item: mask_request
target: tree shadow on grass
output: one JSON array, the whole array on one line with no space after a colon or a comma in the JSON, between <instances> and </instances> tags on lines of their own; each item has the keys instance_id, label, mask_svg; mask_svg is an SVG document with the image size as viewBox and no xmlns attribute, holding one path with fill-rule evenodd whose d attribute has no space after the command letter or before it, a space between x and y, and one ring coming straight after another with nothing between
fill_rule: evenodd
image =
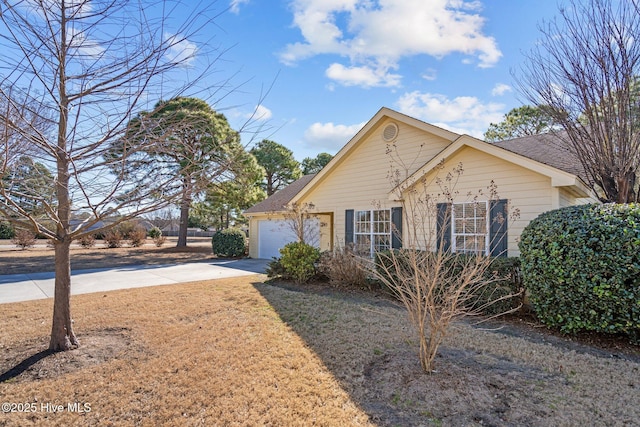
<instances>
[{"instance_id":1,"label":"tree shadow on grass","mask_svg":"<svg viewBox=\"0 0 640 427\"><path fill-rule=\"evenodd\" d=\"M402 383L401 378L406 375L421 378L425 375L421 370L414 344L407 339L411 335L406 320L406 313L402 307L380 294L335 289L326 285L320 286L308 285L299 286L275 282L270 284L254 283L255 287L273 308L281 320L291 328L322 361L324 365L340 383L343 390L349 394L352 401L369 416L369 421L377 425L428 425L433 418L418 406L400 400ZM405 364L407 372L387 372L386 360ZM387 373L393 378L400 373L400 379L385 380Z\"/></svg>"},{"instance_id":2,"label":"tree shadow on grass","mask_svg":"<svg viewBox=\"0 0 640 427\"><path fill-rule=\"evenodd\" d=\"M437 355L436 372L427 375L420 367L415 333L409 325L405 309L386 298L333 289L328 286L299 286L275 282L268 284L253 284L285 324L318 356L358 407L368 414L370 422L380 426L403 425L504 425L559 424L581 414L585 407L566 405L562 411L554 409L558 402L570 402L574 378L572 357L566 358L566 366L538 360L537 352L559 358L567 347L556 341L551 349L547 340L538 339L537 335L519 333L514 330L510 335L497 331L483 331L463 322L452 326L450 341L441 347ZM609 362L610 356L588 352L593 355ZM618 413L612 408L606 417Z\"/></svg>"},{"instance_id":3,"label":"tree shadow on grass","mask_svg":"<svg viewBox=\"0 0 640 427\"><path fill-rule=\"evenodd\" d=\"M2 383L13 379L17 377L26 371L31 367L47 357L55 353L55 351L48 349L46 349L35 354L25 359L15 366L0 375L0 383Z\"/></svg>"}]
</instances>

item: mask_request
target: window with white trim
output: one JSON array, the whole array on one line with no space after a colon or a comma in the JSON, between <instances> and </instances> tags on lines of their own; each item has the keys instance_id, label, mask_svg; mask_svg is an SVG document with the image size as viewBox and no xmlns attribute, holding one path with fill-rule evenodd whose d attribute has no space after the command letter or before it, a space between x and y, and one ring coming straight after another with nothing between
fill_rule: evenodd
<instances>
[{"instance_id":1,"label":"window with white trim","mask_svg":"<svg viewBox=\"0 0 640 427\"><path fill-rule=\"evenodd\" d=\"M489 237L488 202L485 201L481 202L453 203L451 226L452 226L452 249L454 252L474 254L489 254Z\"/></svg>"},{"instance_id":2,"label":"window with white trim","mask_svg":"<svg viewBox=\"0 0 640 427\"><path fill-rule=\"evenodd\" d=\"M372 255L377 251L383 251L391 248L391 210L366 210L364 211L356 211L354 219L355 223L354 232L354 241L356 249L359 253Z\"/></svg>"}]
</instances>

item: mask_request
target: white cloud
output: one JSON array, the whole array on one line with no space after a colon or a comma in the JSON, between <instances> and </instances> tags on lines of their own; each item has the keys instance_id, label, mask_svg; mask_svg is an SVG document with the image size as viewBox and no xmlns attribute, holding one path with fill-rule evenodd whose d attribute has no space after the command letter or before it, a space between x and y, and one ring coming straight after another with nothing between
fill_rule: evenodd
<instances>
[{"instance_id":1,"label":"white cloud","mask_svg":"<svg viewBox=\"0 0 640 427\"><path fill-rule=\"evenodd\" d=\"M272 116L272 111L266 107L262 105L258 105L256 108L252 118L258 121L264 121L269 120Z\"/></svg>"},{"instance_id":2,"label":"white cloud","mask_svg":"<svg viewBox=\"0 0 640 427\"><path fill-rule=\"evenodd\" d=\"M439 94L422 93L415 91L403 95L397 102L398 109L406 114L457 133L467 134L476 137L481 138L491 123L497 123L503 119L505 105L497 103L483 103L476 97L458 97L450 99L443 95Z\"/></svg>"},{"instance_id":3,"label":"white cloud","mask_svg":"<svg viewBox=\"0 0 640 427\"><path fill-rule=\"evenodd\" d=\"M494 96L501 96L505 94L506 92L510 92L512 91L512 87L506 84L500 83L493 88L491 94Z\"/></svg>"},{"instance_id":4,"label":"white cloud","mask_svg":"<svg viewBox=\"0 0 640 427\"><path fill-rule=\"evenodd\" d=\"M81 58L90 59L99 59L105 52L105 50L98 41L88 38L84 32L75 30L72 28L68 28L67 30L70 37L70 45L77 53Z\"/></svg>"},{"instance_id":5,"label":"white cloud","mask_svg":"<svg viewBox=\"0 0 640 427\"><path fill-rule=\"evenodd\" d=\"M242 123L240 127L244 126L250 122L264 122L270 120L273 116L273 111L261 104L252 109L252 110L236 108L231 108L224 111L225 116L230 120L237 121Z\"/></svg>"},{"instance_id":6,"label":"white cloud","mask_svg":"<svg viewBox=\"0 0 640 427\"><path fill-rule=\"evenodd\" d=\"M184 66L189 66L195 59L198 49L196 45L185 38L176 35L166 34L165 39L166 43L170 46L166 53L167 60L180 64Z\"/></svg>"},{"instance_id":7,"label":"white cloud","mask_svg":"<svg viewBox=\"0 0 640 427\"><path fill-rule=\"evenodd\" d=\"M230 11L235 14L238 14L240 11L240 6L244 4L248 4L250 0L231 0L230 3Z\"/></svg>"},{"instance_id":8,"label":"white cloud","mask_svg":"<svg viewBox=\"0 0 640 427\"><path fill-rule=\"evenodd\" d=\"M369 0L293 0L292 5L294 12L294 25L300 29L305 41L287 45L281 56L283 63L290 64L318 54L335 54L349 57L350 65L342 69L358 69L364 64L384 76L390 69L396 69L400 59L409 56L424 54L440 58L456 52L467 56L466 60L474 62L480 67L490 67L496 64L502 55L494 38L483 34L484 18L479 14L480 4L476 1L454 0L389 0L377 2ZM364 86L369 82L369 76L363 76ZM349 84L355 84L356 80L348 79ZM400 81L398 75L393 82Z\"/></svg>"},{"instance_id":9,"label":"white cloud","mask_svg":"<svg viewBox=\"0 0 640 427\"><path fill-rule=\"evenodd\" d=\"M381 87L389 87L398 86L400 82L401 76L396 74L389 73L387 69L374 69L368 66L356 67L346 67L341 64L333 63L326 71L327 77L345 86Z\"/></svg>"},{"instance_id":10,"label":"white cloud","mask_svg":"<svg viewBox=\"0 0 640 427\"><path fill-rule=\"evenodd\" d=\"M433 81L436 80L437 76L437 71L434 69L430 68L426 70L425 71L421 76L424 79L429 81Z\"/></svg>"},{"instance_id":11,"label":"white cloud","mask_svg":"<svg viewBox=\"0 0 640 427\"><path fill-rule=\"evenodd\" d=\"M345 125L330 123L322 123L316 122L307 129L304 134L304 138L307 144L312 147L317 148L321 147L328 150L336 151L344 146L367 122L353 125Z\"/></svg>"}]
</instances>

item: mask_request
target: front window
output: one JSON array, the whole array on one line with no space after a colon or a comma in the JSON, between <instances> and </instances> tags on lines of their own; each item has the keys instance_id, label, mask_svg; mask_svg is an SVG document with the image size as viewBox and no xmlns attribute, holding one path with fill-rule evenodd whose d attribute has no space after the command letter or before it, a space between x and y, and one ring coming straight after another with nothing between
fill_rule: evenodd
<instances>
[{"instance_id":1,"label":"front window","mask_svg":"<svg viewBox=\"0 0 640 427\"><path fill-rule=\"evenodd\" d=\"M368 210L364 211L356 211L355 216L355 237L354 241L357 251L362 254L368 254L371 256L377 251L383 251L391 248L391 215L390 210Z\"/></svg>"},{"instance_id":2,"label":"front window","mask_svg":"<svg viewBox=\"0 0 640 427\"><path fill-rule=\"evenodd\" d=\"M452 217L452 245L453 251L461 253L478 254L489 254L488 238L489 234L488 225L488 202L467 202L453 204Z\"/></svg>"}]
</instances>

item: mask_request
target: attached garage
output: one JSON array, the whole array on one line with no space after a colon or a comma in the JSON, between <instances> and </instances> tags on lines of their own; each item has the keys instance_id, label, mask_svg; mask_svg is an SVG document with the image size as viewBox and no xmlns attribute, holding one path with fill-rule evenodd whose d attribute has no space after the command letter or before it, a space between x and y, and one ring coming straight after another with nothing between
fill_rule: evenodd
<instances>
[{"instance_id":1,"label":"attached garage","mask_svg":"<svg viewBox=\"0 0 640 427\"><path fill-rule=\"evenodd\" d=\"M286 220L278 219L264 219L258 221L258 258L267 259L276 258L280 257L279 250L288 243L297 241L297 238L290 225ZM307 242L315 246L319 246L320 224L318 219L311 219L309 226L309 236L306 237Z\"/></svg>"},{"instance_id":2,"label":"attached garage","mask_svg":"<svg viewBox=\"0 0 640 427\"><path fill-rule=\"evenodd\" d=\"M283 247L288 243L296 241L296 237L292 230L291 231L284 220L273 220L268 219L258 221L258 258L269 259L274 257L278 258L280 256L279 249Z\"/></svg>"},{"instance_id":3,"label":"attached garage","mask_svg":"<svg viewBox=\"0 0 640 427\"><path fill-rule=\"evenodd\" d=\"M279 249L289 243L297 240L294 232L284 219L283 214L286 210L286 205L297 192L312 179L314 175L306 175L243 213L249 218L249 255L254 258L270 259L274 257L280 257ZM309 243L317 241L312 238ZM317 234L319 235L319 225Z\"/></svg>"}]
</instances>

